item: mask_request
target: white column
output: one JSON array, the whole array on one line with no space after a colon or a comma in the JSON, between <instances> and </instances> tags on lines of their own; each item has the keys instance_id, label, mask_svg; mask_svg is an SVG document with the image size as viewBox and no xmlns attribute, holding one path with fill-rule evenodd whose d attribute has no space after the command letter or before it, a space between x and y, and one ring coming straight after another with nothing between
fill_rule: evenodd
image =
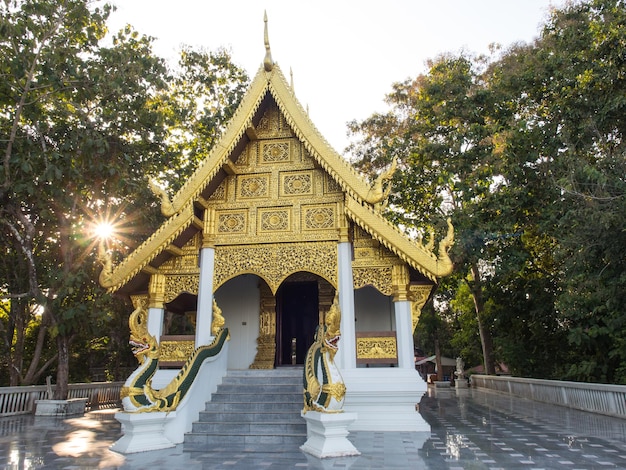
<instances>
[{"instance_id":1,"label":"white column","mask_svg":"<svg viewBox=\"0 0 626 470\"><path fill-rule=\"evenodd\" d=\"M147 328L149 333L159 342L162 335L163 329L164 312L164 308L151 307L148 309Z\"/></svg>"},{"instance_id":2,"label":"white column","mask_svg":"<svg viewBox=\"0 0 626 470\"><path fill-rule=\"evenodd\" d=\"M164 302L166 278L163 274L156 273L151 275L148 288L149 293L147 307L147 328L149 333L159 342L163 333L164 310Z\"/></svg>"},{"instance_id":3,"label":"white column","mask_svg":"<svg viewBox=\"0 0 626 470\"><path fill-rule=\"evenodd\" d=\"M200 251L200 269L196 318L195 347L211 344L213 338L211 330L212 319L213 289L213 283L215 260L215 249L212 247L203 247Z\"/></svg>"},{"instance_id":4,"label":"white column","mask_svg":"<svg viewBox=\"0 0 626 470\"><path fill-rule=\"evenodd\" d=\"M354 287L352 267L352 245L348 242L340 242L338 245L338 285L339 303L341 314L341 342L335 359L340 369L347 369L356 368L355 308L354 305Z\"/></svg>"},{"instance_id":5,"label":"white column","mask_svg":"<svg viewBox=\"0 0 626 470\"><path fill-rule=\"evenodd\" d=\"M399 368L415 369L414 360L414 346L412 326L411 307L411 302L407 300L398 300L394 302L397 342L398 364Z\"/></svg>"}]
</instances>

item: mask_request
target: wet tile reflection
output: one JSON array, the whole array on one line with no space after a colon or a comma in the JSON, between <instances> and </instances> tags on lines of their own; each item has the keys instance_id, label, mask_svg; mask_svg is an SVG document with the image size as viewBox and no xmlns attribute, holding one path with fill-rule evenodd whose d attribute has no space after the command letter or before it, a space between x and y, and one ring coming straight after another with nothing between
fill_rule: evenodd
<instances>
[{"instance_id":1,"label":"wet tile reflection","mask_svg":"<svg viewBox=\"0 0 626 470\"><path fill-rule=\"evenodd\" d=\"M420 405L420 412L433 429L431 433L396 433L362 432L350 433L350 439L363 454L358 457L319 460L304 454L298 449L275 449L263 454L232 453L225 449L202 452L183 452L182 446L160 451L123 456L109 450L109 446L120 437L120 427L113 416L114 410L90 413L84 417L65 420L27 416L0 418L0 469L78 468L83 469L133 469L140 468L163 469L274 469L293 468L316 469L450 469L573 469L626 468L626 420L590 414L474 390L466 390L461 393L448 392L438 395L434 392L424 397Z\"/></svg>"}]
</instances>

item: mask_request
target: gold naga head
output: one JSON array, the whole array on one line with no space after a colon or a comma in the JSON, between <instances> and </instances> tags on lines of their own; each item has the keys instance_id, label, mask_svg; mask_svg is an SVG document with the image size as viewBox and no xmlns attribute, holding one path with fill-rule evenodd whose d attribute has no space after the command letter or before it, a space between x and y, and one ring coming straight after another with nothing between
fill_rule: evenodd
<instances>
[{"instance_id":1,"label":"gold naga head","mask_svg":"<svg viewBox=\"0 0 626 470\"><path fill-rule=\"evenodd\" d=\"M325 316L324 327L324 339L323 337L324 346L333 358L338 349L338 343L341 337L340 325L341 317L337 295L336 294L333 303Z\"/></svg>"},{"instance_id":2,"label":"gold naga head","mask_svg":"<svg viewBox=\"0 0 626 470\"><path fill-rule=\"evenodd\" d=\"M147 356L153 358L158 356L158 346L154 337L148 332L147 323L147 312L144 305L145 299L137 297L133 297L133 302L135 309L131 314L129 318L130 338L129 343L135 356L141 364Z\"/></svg>"}]
</instances>

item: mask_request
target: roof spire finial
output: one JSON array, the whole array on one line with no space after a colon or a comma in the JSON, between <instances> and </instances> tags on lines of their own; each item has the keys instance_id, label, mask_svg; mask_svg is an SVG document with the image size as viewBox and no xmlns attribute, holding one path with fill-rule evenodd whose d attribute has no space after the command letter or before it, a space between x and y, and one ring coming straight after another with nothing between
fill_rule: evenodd
<instances>
[{"instance_id":1,"label":"roof spire finial","mask_svg":"<svg viewBox=\"0 0 626 470\"><path fill-rule=\"evenodd\" d=\"M264 68L266 72L271 72L273 68L274 63L271 56L271 52L270 47L268 33L268 23L267 14L265 10L264 15L264 24L265 22L264 31L264 41L266 53L264 60Z\"/></svg>"}]
</instances>

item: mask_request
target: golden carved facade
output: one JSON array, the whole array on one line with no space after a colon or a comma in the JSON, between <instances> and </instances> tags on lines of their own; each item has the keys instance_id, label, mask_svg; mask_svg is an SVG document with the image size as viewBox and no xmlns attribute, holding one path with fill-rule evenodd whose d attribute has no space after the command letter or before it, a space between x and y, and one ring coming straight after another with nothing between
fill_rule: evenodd
<instances>
[{"instance_id":1,"label":"golden carved facade","mask_svg":"<svg viewBox=\"0 0 626 470\"><path fill-rule=\"evenodd\" d=\"M249 143L234 162L232 174L228 175L206 199L206 208L214 213L214 226L208 229L205 215L205 231L211 230L212 243L215 247L214 289L216 290L227 281L241 274L253 273L264 279L274 294L282 281L295 272L304 271L317 274L335 287L337 283L336 260L340 228L350 226L350 237L354 247L353 276L355 289L370 285L386 296L406 289L406 279L403 286L398 285L397 269L406 265L403 261L363 229L346 221L343 209L343 193L339 184L315 162L302 143L296 139L276 105L269 107L255 130L257 138ZM166 275L164 301L170 302L183 292L197 294L199 287L198 253L202 245L202 235L198 234L182 248L182 253L162 265L158 272Z\"/></svg>"},{"instance_id":2,"label":"golden carved facade","mask_svg":"<svg viewBox=\"0 0 626 470\"><path fill-rule=\"evenodd\" d=\"M356 349L357 347L356 357L359 362L369 362L373 363L378 362L392 362L398 358L396 336L384 336L361 337L357 337L356 342Z\"/></svg>"},{"instance_id":3,"label":"golden carved facade","mask_svg":"<svg viewBox=\"0 0 626 470\"><path fill-rule=\"evenodd\" d=\"M202 242L202 236L199 233L183 246L179 255L171 258L160 267L159 271L164 277L164 302L169 303L179 295L184 292L197 295L199 287L199 272L198 255Z\"/></svg>"},{"instance_id":4,"label":"golden carved facade","mask_svg":"<svg viewBox=\"0 0 626 470\"><path fill-rule=\"evenodd\" d=\"M370 246L355 247L355 277L358 286L374 284L381 292L390 292L387 273L390 264L406 263L432 281L449 273L453 267L446 252L453 242L452 226L435 255L434 244L410 240L382 216L380 208L385 202L372 195L376 188L355 171L349 163L333 149L315 127L279 68L276 64L269 69L260 68L219 142L175 195L161 194L162 203L168 202L167 219L154 234L119 264L102 271L101 284L113 292L125 287L128 293L146 288L146 279L156 272L171 276L187 276L167 279L167 298L174 296L177 290L194 291L198 268L190 269L181 258L181 238L187 244L191 230L204 235L199 241L199 247L220 247L249 245L347 241L348 230L356 226L369 238ZM172 261L183 266L163 266ZM216 272L218 279L226 279L225 275ZM381 178L396 169L393 165ZM389 189L383 184L383 194ZM387 258L387 263L377 262Z\"/></svg>"},{"instance_id":5,"label":"golden carved facade","mask_svg":"<svg viewBox=\"0 0 626 470\"><path fill-rule=\"evenodd\" d=\"M159 362L166 363L170 362L177 363L186 361L193 353L195 349L195 344L194 340L163 340L160 342L159 357Z\"/></svg>"},{"instance_id":6,"label":"golden carved facade","mask_svg":"<svg viewBox=\"0 0 626 470\"><path fill-rule=\"evenodd\" d=\"M146 282L153 273L161 271L162 264L171 256L178 259L180 247L187 242L191 231L205 231L202 246L229 246L250 244L325 241L345 241L350 225L358 226L387 250L432 281L451 272L453 266L447 253L454 240L452 226L436 251L433 247L437 244L410 240L394 226L386 221L380 212L385 201L374 195L389 192L388 181L395 168L394 164L372 184L356 172L349 162L333 149L315 127L279 67L274 63L270 68L260 68L218 143L176 194L170 196L161 190L161 203L167 205L167 219L157 231L116 266L106 265L100 278L101 284L112 292L122 290L128 294L147 289ZM374 283L387 293L390 288L382 282L383 272L357 273L358 282ZM192 290L192 280L180 278L176 282ZM212 213L208 232L203 226L207 211ZM360 258L356 258L355 268L363 270L367 266L357 266Z\"/></svg>"},{"instance_id":7,"label":"golden carved facade","mask_svg":"<svg viewBox=\"0 0 626 470\"><path fill-rule=\"evenodd\" d=\"M253 369L273 369L275 360L276 348L276 300L273 294L269 289L267 285L262 283L260 287L259 335L257 339L257 352L254 360L250 368Z\"/></svg>"},{"instance_id":8,"label":"golden carved facade","mask_svg":"<svg viewBox=\"0 0 626 470\"><path fill-rule=\"evenodd\" d=\"M375 194L389 192L388 181L396 166L379 177L380 187L375 187L359 175L347 161L331 148L314 126L278 67L267 70L260 69L220 141L176 195L161 194L162 205L167 203L166 220L154 234L117 266L107 269L100 282L111 291L126 289L126 293L149 292L149 306L161 308L183 293L198 294L200 274L199 259L202 248L214 248L213 290L241 274L254 274L264 280L259 309L259 332L257 354L252 367L264 368L273 363L276 350L276 293L282 282L298 273L313 273L327 282L319 293L320 322L329 306L338 283L337 260L339 242L351 242L353 247L353 277L355 290L369 285L395 300L412 302L413 327L430 291L412 286L417 272L425 284L449 273L453 267L446 253L453 242L452 226L437 252L434 241L427 243L409 239L382 216L381 209L386 202ZM390 351L393 347L387 342L365 345L371 351Z\"/></svg>"},{"instance_id":9,"label":"golden carved facade","mask_svg":"<svg viewBox=\"0 0 626 470\"><path fill-rule=\"evenodd\" d=\"M336 263L337 259L337 247L335 242L318 242L309 244L301 243L252 245L216 248L215 259L216 269L214 277L214 284L216 289L228 280L241 274L252 273L262 277L268 285L273 293L277 291L283 281L290 275L297 272L304 271L316 274L325 279L333 285L337 285Z\"/></svg>"},{"instance_id":10,"label":"golden carved facade","mask_svg":"<svg viewBox=\"0 0 626 470\"><path fill-rule=\"evenodd\" d=\"M396 289L395 283L398 281L393 277L394 267L400 266L404 264L400 259L368 234L357 226L353 226L352 231L352 240L354 248L353 270L354 288L357 289L369 285L371 285L384 295L392 295Z\"/></svg>"},{"instance_id":11,"label":"golden carved facade","mask_svg":"<svg viewBox=\"0 0 626 470\"><path fill-rule=\"evenodd\" d=\"M415 331L418 322L421 315L421 311L423 307L427 301L433 289L434 285L422 284L415 285L411 285L408 297L412 304L412 331Z\"/></svg>"}]
</instances>

